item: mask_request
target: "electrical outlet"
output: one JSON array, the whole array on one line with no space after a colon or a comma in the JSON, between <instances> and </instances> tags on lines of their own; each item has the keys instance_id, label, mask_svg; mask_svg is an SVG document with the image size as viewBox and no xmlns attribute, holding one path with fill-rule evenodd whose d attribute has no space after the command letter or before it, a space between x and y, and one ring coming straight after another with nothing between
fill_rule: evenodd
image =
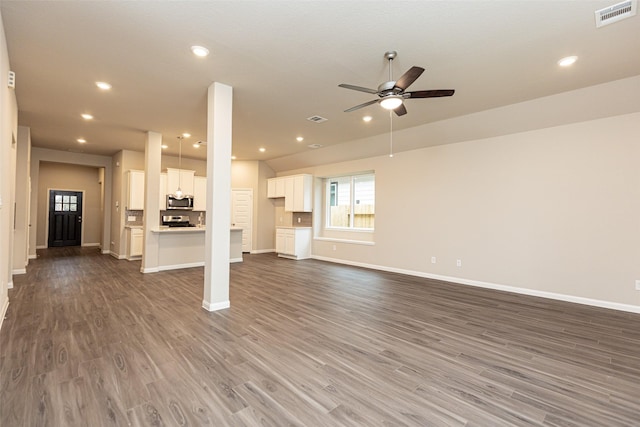
<instances>
[{"instance_id":1,"label":"electrical outlet","mask_svg":"<svg viewBox=\"0 0 640 427\"><path fill-rule=\"evenodd\" d=\"M640 280L636 280L635 283L635 289L640 291Z\"/></svg>"},{"instance_id":2,"label":"electrical outlet","mask_svg":"<svg viewBox=\"0 0 640 427\"><path fill-rule=\"evenodd\" d=\"M456 266L459 267L463 266L462 265L462 262L459 258L456 262Z\"/></svg>"},{"instance_id":3,"label":"electrical outlet","mask_svg":"<svg viewBox=\"0 0 640 427\"><path fill-rule=\"evenodd\" d=\"M435 256L432 256L431 259L431 263L433 264L437 263L435 262L437 261Z\"/></svg>"},{"instance_id":4,"label":"electrical outlet","mask_svg":"<svg viewBox=\"0 0 640 427\"><path fill-rule=\"evenodd\" d=\"M336 245L333 245L332 250L334 251L338 250L337 249Z\"/></svg>"}]
</instances>

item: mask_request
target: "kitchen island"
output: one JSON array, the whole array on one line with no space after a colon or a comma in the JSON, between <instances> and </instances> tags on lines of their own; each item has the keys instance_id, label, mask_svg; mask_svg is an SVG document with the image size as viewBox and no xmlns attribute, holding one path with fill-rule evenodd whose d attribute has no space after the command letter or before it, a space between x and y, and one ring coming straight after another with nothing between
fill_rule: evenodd
<instances>
[{"instance_id":1,"label":"kitchen island","mask_svg":"<svg viewBox=\"0 0 640 427\"><path fill-rule=\"evenodd\" d=\"M151 230L152 233L157 234L158 238L158 271L204 266L205 262L205 227L158 227ZM230 230L230 263L242 262L242 228L232 227Z\"/></svg>"}]
</instances>

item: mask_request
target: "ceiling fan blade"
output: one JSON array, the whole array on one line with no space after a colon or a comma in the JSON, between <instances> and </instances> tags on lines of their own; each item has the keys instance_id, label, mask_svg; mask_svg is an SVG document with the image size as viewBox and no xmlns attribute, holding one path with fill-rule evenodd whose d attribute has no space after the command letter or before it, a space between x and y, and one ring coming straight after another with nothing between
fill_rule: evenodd
<instances>
[{"instance_id":1,"label":"ceiling fan blade","mask_svg":"<svg viewBox=\"0 0 640 427\"><path fill-rule=\"evenodd\" d=\"M349 112L354 111L358 109L362 108L375 103L379 102L379 100L378 99L374 99L374 100L366 102L362 104L357 105L346 110L343 112Z\"/></svg>"},{"instance_id":2,"label":"ceiling fan blade","mask_svg":"<svg viewBox=\"0 0 640 427\"><path fill-rule=\"evenodd\" d=\"M407 111L405 106L403 105L405 104L402 104L393 110L396 114L396 115L401 116L407 114Z\"/></svg>"},{"instance_id":3,"label":"ceiling fan blade","mask_svg":"<svg viewBox=\"0 0 640 427\"><path fill-rule=\"evenodd\" d=\"M424 68L414 66L400 77L396 82L395 87L399 88L403 91L409 87L425 70Z\"/></svg>"},{"instance_id":4,"label":"ceiling fan blade","mask_svg":"<svg viewBox=\"0 0 640 427\"><path fill-rule=\"evenodd\" d=\"M339 84L338 86L340 87L354 90L368 93L372 94L376 94L379 92L376 90L362 87L353 85L345 84Z\"/></svg>"},{"instance_id":5,"label":"ceiling fan blade","mask_svg":"<svg viewBox=\"0 0 640 427\"><path fill-rule=\"evenodd\" d=\"M424 90L418 91L408 92L404 94L405 96L409 95L408 98L428 98L441 97L452 96L456 90Z\"/></svg>"}]
</instances>

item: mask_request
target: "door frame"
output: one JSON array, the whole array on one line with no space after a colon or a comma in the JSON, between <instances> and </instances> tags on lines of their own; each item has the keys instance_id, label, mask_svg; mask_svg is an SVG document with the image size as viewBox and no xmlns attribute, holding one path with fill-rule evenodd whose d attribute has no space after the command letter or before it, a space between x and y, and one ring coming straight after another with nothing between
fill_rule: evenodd
<instances>
[{"instance_id":1,"label":"door frame","mask_svg":"<svg viewBox=\"0 0 640 427\"><path fill-rule=\"evenodd\" d=\"M51 191L69 191L82 193L82 200L83 198L81 217L82 215L81 228L81 242L80 247L84 246L85 232L84 226L85 222L85 190L75 189L48 188L47 191L46 213L45 228L45 241L46 243L44 247L48 248L49 243L48 239L49 233L49 219L50 207Z\"/></svg>"}]
</instances>

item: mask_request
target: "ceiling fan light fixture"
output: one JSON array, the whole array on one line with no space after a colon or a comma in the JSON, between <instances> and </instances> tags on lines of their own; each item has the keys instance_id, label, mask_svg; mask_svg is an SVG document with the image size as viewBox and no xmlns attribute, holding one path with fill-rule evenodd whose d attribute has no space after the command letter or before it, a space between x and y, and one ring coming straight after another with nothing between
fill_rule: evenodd
<instances>
[{"instance_id":1,"label":"ceiling fan light fixture","mask_svg":"<svg viewBox=\"0 0 640 427\"><path fill-rule=\"evenodd\" d=\"M394 95L390 95L385 97L380 101L380 105L385 109L389 110L393 110L397 108L401 105L402 105L403 101L402 97Z\"/></svg>"}]
</instances>

